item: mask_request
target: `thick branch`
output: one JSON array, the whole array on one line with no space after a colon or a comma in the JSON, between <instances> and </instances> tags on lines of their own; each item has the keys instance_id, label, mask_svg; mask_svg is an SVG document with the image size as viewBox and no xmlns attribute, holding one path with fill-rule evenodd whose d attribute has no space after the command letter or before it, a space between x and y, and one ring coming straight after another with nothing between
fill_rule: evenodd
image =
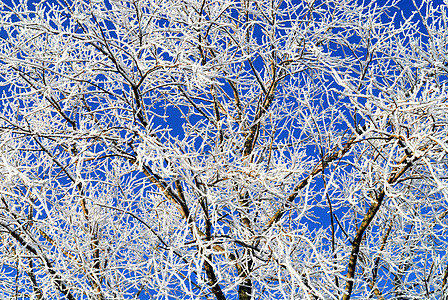
<instances>
[{"instance_id":1,"label":"thick branch","mask_svg":"<svg viewBox=\"0 0 448 300\"><path fill-rule=\"evenodd\" d=\"M356 142L356 138L354 137L347 142L343 148L338 151L332 152L334 153L323 158L319 164L314 168L310 174L297 185L294 188L292 192L288 198L287 197L287 202L293 202L297 196L300 190L304 188L309 182L312 178L320 173L334 160L342 158L350 149ZM284 214L285 210L278 210L266 225L266 230L271 227L274 223L278 222Z\"/></svg>"},{"instance_id":2,"label":"thick branch","mask_svg":"<svg viewBox=\"0 0 448 300\"><path fill-rule=\"evenodd\" d=\"M352 244L352 249L351 254L349 260L347 275L347 279L345 291L342 300L348 300L350 299L354 283L355 272L362 239L366 230L376 215L383 201L385 196L385 191L383 187L382 191L377 194L373 203L367 212L363 219L362 223L358 229ZM406 165L395 173L398 167L393 171L388 180L388 183L391 184L395 183L400 176L402 175L409 169L413 162L407 162ZM399 163L404 163L411 154L406 154Z\"/></svg>"},{"instance_id":3,"label":"thick branch","mask_svg":"<svg viewBox=\"0 0 448 300\"><path fill-rule=\"evenodd\" d=\"M16 231L11 229L8 225L1 223L0 222L0 226L4 227L15 240L16 240L31 253L41 258L44 264L47 268L48 272L50 276L53 280L56 287L68 300L76 300L72 293L70 291L65 282L61 277L61 276L56 273L55 269L49 259L39 253L39 251L28 242L26 242L24 238Z\"/></svg>"}]
</instances>

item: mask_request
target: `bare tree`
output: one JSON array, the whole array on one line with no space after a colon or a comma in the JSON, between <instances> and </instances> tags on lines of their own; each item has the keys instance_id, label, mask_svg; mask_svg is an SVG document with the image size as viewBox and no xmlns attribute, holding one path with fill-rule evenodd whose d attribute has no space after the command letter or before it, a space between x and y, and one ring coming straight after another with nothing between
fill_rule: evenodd
<instances>
[{"instance_id":1,"label":"bare tree","mask_svg":"<svg viewBox=\"0 0 448 300\"><path fill-rule=\"evenodd\" d=\"M448 181L447 160L448 146L447 59L448 27L446 21L447 7L428 0L412 3L413 15L401 15L396 1L383 4L345 0L233 0L37 1L2 1L0 12L0 156L0 296L5 299L288 299L446 299L448 272Z\"/></svg>"}]
</instances>

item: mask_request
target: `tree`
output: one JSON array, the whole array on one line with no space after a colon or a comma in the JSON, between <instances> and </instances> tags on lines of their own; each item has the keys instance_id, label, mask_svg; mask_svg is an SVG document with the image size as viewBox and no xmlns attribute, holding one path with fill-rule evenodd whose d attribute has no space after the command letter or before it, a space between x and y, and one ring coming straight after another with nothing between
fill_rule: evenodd
<instances>
[{"instance_id":1,"label":"tree","mask_svg":"<svg viewBox=\"0 0 448 300\"><path fill-rule=\"evenodd\" d=\"M60 0L31 2L20 0L1 3L0 81L3 95L0 102L0 293L4 299L310 299L446 299L448 272L448 171L447 37L446 5L437 6L430 1L414 2L411 16L401 14L396 2L363 4L350 0L188 0L80 1Z\"/></svg>"}]
</instances>

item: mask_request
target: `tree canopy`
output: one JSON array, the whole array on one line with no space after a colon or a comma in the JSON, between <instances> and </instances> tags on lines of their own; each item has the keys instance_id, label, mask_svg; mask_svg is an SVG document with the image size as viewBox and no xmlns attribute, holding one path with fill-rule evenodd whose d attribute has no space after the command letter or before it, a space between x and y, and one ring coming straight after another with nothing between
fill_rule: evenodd
<instances>
[{"instance_id":1,"label":"tree canopy","mask_svg":"<svg viewBox=\"0 0 448 300\"><path fill-rule=\"evenodd\" d=\"M447 6L429 1L279 0L55 0L49 1L2 0L0 8L0 292L3 299L241 299L445 299L448 295L448 183ZM409 14L400 10L408 4Z\"/></svg>"}]
</instances>

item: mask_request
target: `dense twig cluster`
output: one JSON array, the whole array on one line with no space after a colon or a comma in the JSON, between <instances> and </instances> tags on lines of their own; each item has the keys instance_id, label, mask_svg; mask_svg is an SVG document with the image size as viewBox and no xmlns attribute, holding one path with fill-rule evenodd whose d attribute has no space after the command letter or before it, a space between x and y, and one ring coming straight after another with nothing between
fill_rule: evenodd
<instances>
[{"instance_id":1,"label":"dense twig cluster","mask_svg":"<svg viewBox=\"0 0 448 300\"><path fill-rule=\"evenodd\" d=\"M375 1L362 5L354 1L227 0L41 1L33 4L20 0L0 5L0 82L3 94L0 103L0 295L4 298L37 299L121 299L153 297L159 299L414 299L447 297L448 260L446 235L448 208L447 194L448 112L446 85L447 7L427 1L415 5L412 16L400 15L395 2L377 6Z\"/></svg>"}]
</instances>

